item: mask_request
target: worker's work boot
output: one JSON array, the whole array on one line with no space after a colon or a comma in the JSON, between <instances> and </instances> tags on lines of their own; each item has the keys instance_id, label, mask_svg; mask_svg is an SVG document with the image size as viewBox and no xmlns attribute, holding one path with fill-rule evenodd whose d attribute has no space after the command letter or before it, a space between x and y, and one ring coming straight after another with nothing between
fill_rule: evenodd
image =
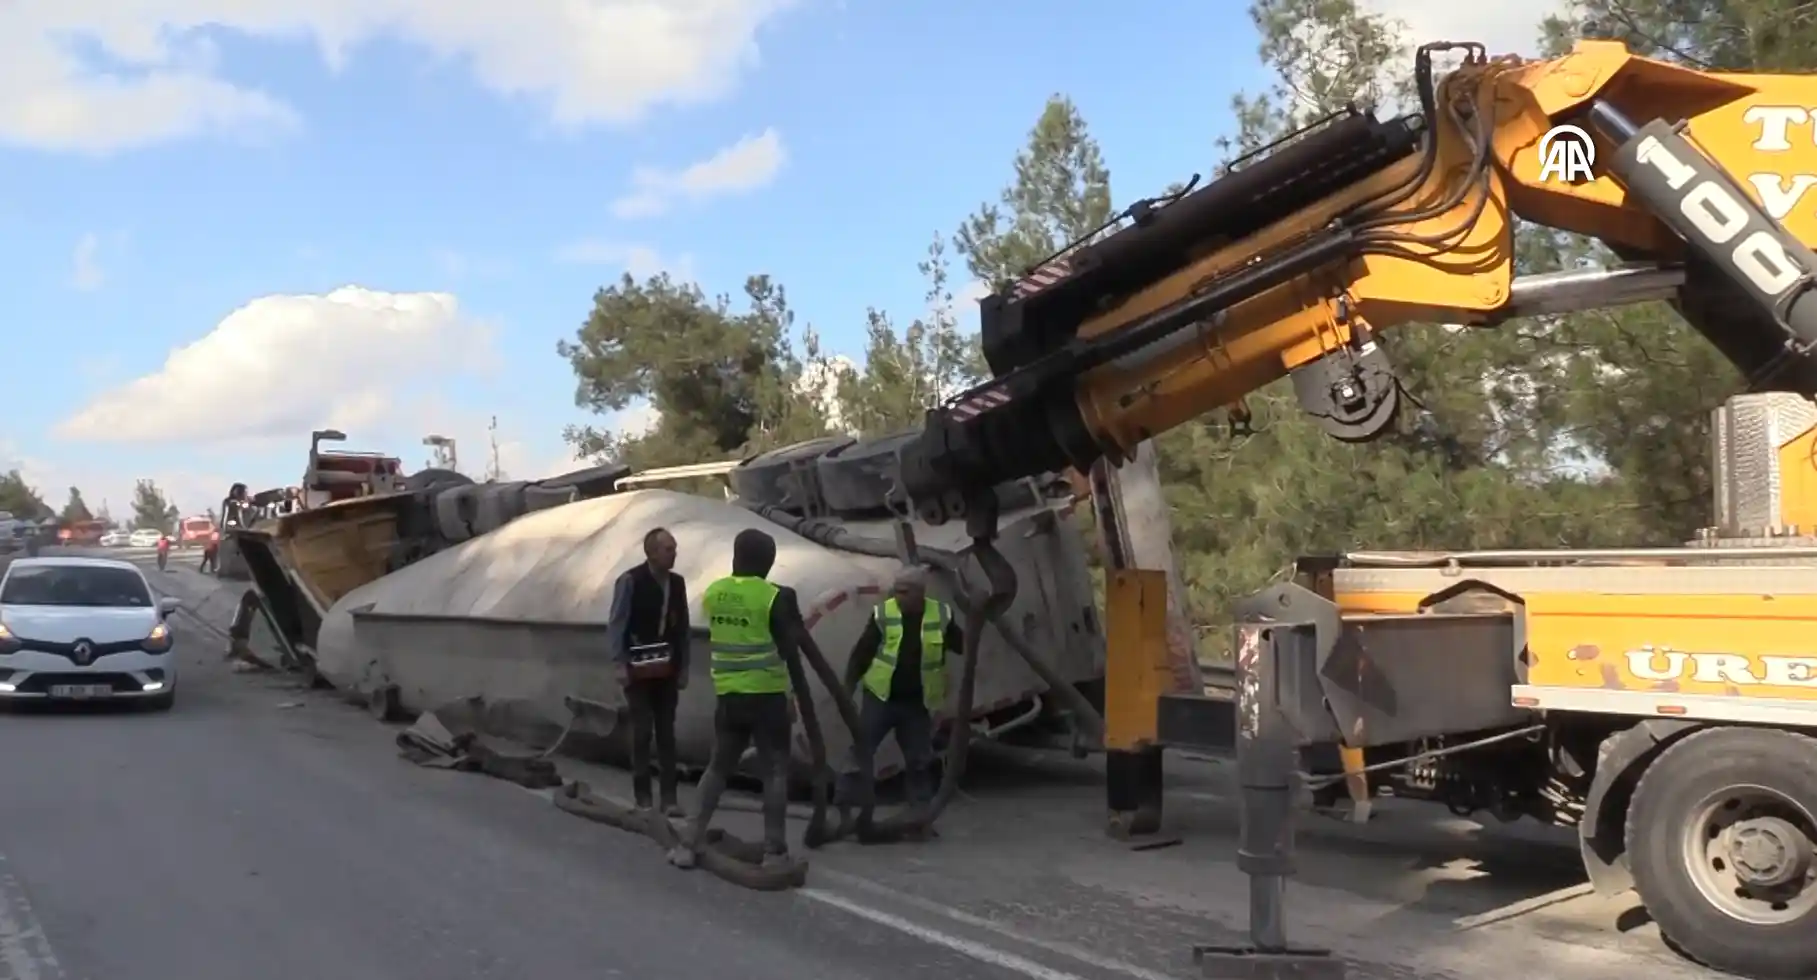
<instances>
[{"instance_id":1,"label":"worker's work boot","mask_svg":"<svg viewBox=\"0 0 1817 980\"><path fill-rule=\"evenodd\" d=\"M686 818L687 814L683 807L672 797L665 799L662 805L662 812L666 817L676 819Z\"/></svg>"},{"instance_id":2,"label":"worker's work boot","mask_svg":"<svg viewBox=\"0 0 1817 980\"><path fill-rule=\"evenodd\" d=\"M791 868L794 863L792 858L787 851L766 851L762 858L761 867L765 870L781 870Z\"/></svg>"},{"instance_id":3,"label":"worker's work boot","mask_svg":"<svg viewBox=\"0 0 1817 980\"><path fill-rule=\"evenodd\" d=\"M684 870L691 869L696 866L697 858L694 850L686 845L677 845L668 852L667 859L673 866Z\"/></svg>"}]
</instances>

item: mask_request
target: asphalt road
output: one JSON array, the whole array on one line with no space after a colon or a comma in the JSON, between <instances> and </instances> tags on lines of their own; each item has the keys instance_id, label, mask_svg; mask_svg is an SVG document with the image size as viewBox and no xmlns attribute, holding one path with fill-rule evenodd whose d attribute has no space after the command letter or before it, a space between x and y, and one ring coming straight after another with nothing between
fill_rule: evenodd
<instances>
[{"instance_id":1,"label":"asphalt road","mask_svg":"<svg viewBox=\"0 0 1817 980\"><path fill-rule=\"evenodd\" d=\"M1233 786L1217 766L1169 763L1170 821L1182 844L1136 854L1102 834L1102 772L1061 757L975 754L966 791L942 819L940 841L880 849L840 845L815 854L808 888L779 896L745 892L703 873L672 870L649 841L564 815L543 797L499 780L416 768L397 759L391 729L321 692L303 692L278 676L233 674L219 658L224 642L186 614L179 617L180 701L168 716L86 712L0 716L0 980L459 980L463 978L692 980L707 977L867 980L1165 980L1195 976L1191 944L1240 942L1247 886L1234 864ZM1702 980L1712 975L1670 955L1624 901L1577 896L1582 879L1569 838L1390 809L1363 828L1312 819L1301 828L1302 870L1290 894L1289 921L1298 940L1334 948L1350 962L1350 980L1588 980L1643 973L1658 980ZM217 586L185 555L153 584L192 603ZM573 773L622 794L624 775L595 770ZM728 811L720 820L746 836L755 833L755 815Z\"/></svg>"},{"instance_id":2,"label":"asphalt road","mask_svg":"<svg viewBox=\"0 0 1817 980\"><path fill-rule=\"evenodd\" d=\"M179 703L170 715L100 711L8 713L0 723L0 980L458 980L462 978L691 980L734 975L752 980L888 980L1028 977L1027 963L1007 968L812 898L742 892L702 872L682 873L664 864L652 843L561 814L545 798L496 780L410 767L386 749L391 733L355 712L264 679L234 676L220 660L221 643L193 624L183 624L175 656L182 657ZM1076 963L1053 977L1097 976Z\"/></svg>"}]
</instances>

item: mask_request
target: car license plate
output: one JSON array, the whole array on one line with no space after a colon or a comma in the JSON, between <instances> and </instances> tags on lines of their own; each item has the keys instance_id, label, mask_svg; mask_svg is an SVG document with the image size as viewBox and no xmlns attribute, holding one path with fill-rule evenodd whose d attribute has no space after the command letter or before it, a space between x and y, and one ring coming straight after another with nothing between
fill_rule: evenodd
<instances>
[{"instance_id":1,"label":"car license plate","mask_svg":"<svg viewBox=\"0 0 1817 980\"><path fill-rule=\"evenodd\" d=\"M110 685L78 685L53 685L50 689L51 696L59 698L86 699L99 698L111 696L114 692Z\"/></svg>"}]
</instances>

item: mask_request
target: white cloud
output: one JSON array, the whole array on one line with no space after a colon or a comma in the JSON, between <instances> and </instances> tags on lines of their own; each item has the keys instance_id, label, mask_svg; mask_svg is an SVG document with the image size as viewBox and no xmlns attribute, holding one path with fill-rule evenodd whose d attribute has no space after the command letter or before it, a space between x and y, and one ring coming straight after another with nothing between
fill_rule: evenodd
<instances>
[{"instance_id":1,"label":"white cloud","mask_svg":"<svg viewBox=\"0 0 1817 980\"><path fill-rule=\"evenodd\" d=\"M632 175L632 190L613 203L613 214L622 219L653 217L667 212L678 200L697 203L711 198L747 192L765 186L773 180L785 164L787 155L779 133L773 127L757 135L746 137L706 159L677 170L650 167L638 168Z\"/></svg>"},{"instance_id":2,"label":"white cloud","mask_svg":"<svg viewBox=\"0 0 1817 980\"><path fill-rule=\"evenodd\" d=\"M198 444L273 439L291 440L321 425L355 430L379 423L411 385L457 372L482 370L490 356L490 332L462 314L455 296L444 293L387 293L350 285L324 295L276 295L255 299L227 316L206 336L169 354L161 369L95 397L56 428L57 436L92 441Z\"/></svg>"},{"instance_id":3,"label":"white cloud","mask_svg":"<svg viewBox=\"0 0 1817 980\"><path fill-rule=\"evenodd\" d=\"M1365 7L1401 21L1407 26L1407 40L1414 44L1445 40L1482 42L1491 54L1517 54L1527 57L1537 56L1540 24L1549 15L1563 14L1568 0L1536 0L1508 3L1469 3L1456 0L1365 0Z\"/></svg>"},{"instance_id":4,"label":"white cloud","mask_svg":"<svg viewBox=\"0 0 1817 980\"><path fill-rule=\"evenodd\" d=\"M689 282L697 277L693 256L685 253L672 259L666 258L652 247L639 245L623 245L596 239L584 239L569 243L557 249L554 255L557 261L570 264L596 265L622 268L634 278L643 279L667 271L673 279Z\"/></svg>"},{"instance_id":5,"label":"white cloud","mask_svg":"<svg viewBox=\"0 0 1817 980\"><path fill-rule=\"evenodd\" d=\"M86 233L78 240L72 255L71 285L80 291L91 292L99 289L105 283L105 272L100 263L101 240L99 236L93 233Z\"/></svg>"},{"instance_id":6,"label":"white cloud","mask_svg":"<svg viewBox=\"0 0 1817 980\"><path fill-rule=\"evenodd\" d=\"M659 106L702 103L720 97L757 61L757 30L799 0L355 0L71 0L62 3L16 0L0 8L0 141L58 151L102 153L212 132L265 135L287 132L301 124L297 112L271 93L241 84L221 73L209 32L231 32L266 40L312 41L331 70L342 68L360 46L382 38L399 40L466 68L481 85L504 96L535 98L559 129L635 122Z\"/></svg>"}]
</instances>

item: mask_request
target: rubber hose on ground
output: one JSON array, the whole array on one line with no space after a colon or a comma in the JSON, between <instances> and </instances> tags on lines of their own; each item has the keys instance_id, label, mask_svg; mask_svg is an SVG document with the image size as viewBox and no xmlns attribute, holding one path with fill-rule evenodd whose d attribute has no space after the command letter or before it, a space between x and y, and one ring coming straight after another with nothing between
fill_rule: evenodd
<instances>
[{"instance_id":1,"label":"rubber hose on ground","mask_svg":"<svg viewBox=\"0 0 1817 980\"><path fill-rule=\"evenodd\" d=\"M1001 618L991 619L992 625L1024 662L1048 687L1050 692L1058 695L1076 720L1085 727L1098 746L1102 746L1105 735L1105 722L1097 708L1073 685L1065 681L1053 667L1034 650L1027 640Z\"/></svg>"},{"instance_id":2,"label":"rubber hose on ground","mask_svg":"<svg viewBox=\"0 0 1817 980\"><path fill-rule=\"evenodd\" d=\"M811 686L798 657L787 660L787 668L804 730L809 744L812 773L812 813L804 833L804 840L810 848L818 846L815 842L827 838L828 790L826 775L829 769L824 734L820 724ZM803 650L812 646L812 642L798 645ZM853 738L857 738L857 730L853 729Z\"/></svg>"},{"instance_id":3,"label":"rubber hose on ground","mask_svg":"<svg viewBox=\"0 0 1817 980\"><path fill-rule=\"evenodd\" d=\"M848 732L858 760L861 790L867 798L874 794L874 756L863 743L860 724L855 705L843 692L843 681L815 644L807 643L800 646L802 655L827 691L832 702ZM804 845L810 849L816 849L838 838L846 828L829 831L822 819L812 819L804 835ZM825 778L828 771L822 742L820 754L816 759L815 816L819 817L825 812L820 805L824 797ZM805 705L811 705L812 698L804 695L800 700ZM803 707L804 727L807 723L809 708ZM798 684L797 690L806 690L806 686ZM814 734L810 728L810 740Z\"/></svg>"},{"instance_id":4,"label":"rubber hose on ground","mask_svg":"<svg viewBox=\"0 0 1817 980\"><path fill-rule=\"evenodd\" d=\"M1011 587L980 603L968 593L958 573L942 569L951 573L955 598L965 616L963 661L953 736L947 745L941 783L932 799L925 804L914 805L880 822L875 817L874 762L860 740L855 738L861 768L860 811L854 826L840 828L840 835L850 832L862 844L894 843L929 830L956 794L967 762L971 733L970 718L975 699L976 678L984 623L1000 614L1014 598L1013 571L1009 572ZM842 687L833 693L835 700L844 703L841 714L856 720L856 712ZM1008 569L994 549L980 553L981 563L997 563Z\"/></svg>"},{"instance_id":5,"label":"rubber hose on ground","mask_svg":"<svg viewBox=\"0 0 1817 980\"><path fill-rule=\"evenodd\" d=\"M1001 614L990 617L993 626L1030 668L1066 706L1074 718L1088 730L1088 734L1101 745L1104 733L1104 722L1101 714L1085 695L1067 681L1044 659L1037 654L1027 640L1002 619ZM747 505L753 512L827 547L883 558L901 558L893 545L858 537L847 528L817 520L801 518L769 505ZM944 570L957 578L963 563L962 556L948 550L923 546L919 550L921 558L928 564Z\"/></svg>"},{"instance_id":6,"label":"rubber hose on ground","mask_svg":"<svg viewBox=\"0 0 1817 980\"><path fill-rule=\"evenodd\" d=\"M892 843L929 830L956 794L966 765L971 733L970 717L974 699L980 638L989 613L983 605L965 602L965 646L958 701L954 717L954 730L948 744L941 782L932 799L924 804L912 806L882 821L874 820L875 792L864 793L865 812L860 815L857 829L859 842L869 844Z\"/></svg>"},{"instance_id":7,"label":"rubber hose on ground","mask_svg":"<svg viewBox=\"0 0 1817 980\"><path fill-rule=\"evenodd\" d=\"M712 830L707 835L706 848L697 856L700 866L730 883L758 891L780 891L802 886L806 881L807 863L797 860L787 867L767 868L761 866L762 847L722 831ZM556 791L553 800L557 808L574 815L649 837L666 852L680 845L683 836L670 821L655 809L633 809L593 794L584 783L574 782Z\"/></svg>"}]
</instances>

